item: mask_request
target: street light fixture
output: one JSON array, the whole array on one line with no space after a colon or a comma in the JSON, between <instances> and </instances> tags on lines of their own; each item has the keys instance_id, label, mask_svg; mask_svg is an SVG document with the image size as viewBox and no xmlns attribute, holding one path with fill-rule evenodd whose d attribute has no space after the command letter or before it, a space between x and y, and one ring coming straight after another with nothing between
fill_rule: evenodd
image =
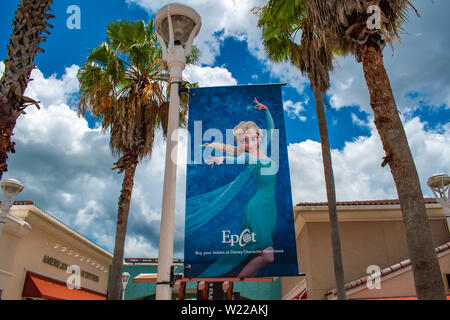
<instances>
[{"instance_id":1,"label":"street light fixture","mask_svg":"<svg viewBox=\"0 0 450 320\"><path fill-rule=\"evenodd\" d=\"M176 191L176 180L178 148L178 126L180 98L179 91L182 79L182 73L186 65L186 57L192 53L193 40L198 35L201 25L201 17L194 9L181 4L174 3L164 6L155 16L156 35L162 48L162 59L168 63L170 82L170 96L165 167L160 235L156 295L156 300L171 300L172 290L170 284L171 267L173 258L174 228Z\"/></svg>"},{"instance_id":2,"label":"street light fixture","mask_svg":"<svg viewBox=\"0 0 450 320\"><path fill-rule=\"evenodd\" d=\"M9 212L17 196L24 188L22 183L17 180L9 179L1 182L2 195L2 199L1 212L2 210L0 221L0 239L2 234L4 224L6 223L6 219Z\"/></svg>"},{"instance_id":3,"label":"street light fixture","mask_svg":"<svg viewBox=\"0 0 450 320\"><path fill-rule=\"evenodd\" d=\"M439 174L433 176L429 178L427 183L430 188L433 192L437 200L439 201L443 208L446 217L447 225L450 233L450 177L446 174Z\"/></svg>"},{"instance_id":4,"label":"street light fixture","mask_svg":"<svg viewBox=\"0 0 450 320\"><path fill-rule=\"evenodd\" d=\"M125 290L128 282L130 278L130 273L126 272L123 272L121 277L122 285L122 300L125 300Z\"/></svg>"}]
</instances>

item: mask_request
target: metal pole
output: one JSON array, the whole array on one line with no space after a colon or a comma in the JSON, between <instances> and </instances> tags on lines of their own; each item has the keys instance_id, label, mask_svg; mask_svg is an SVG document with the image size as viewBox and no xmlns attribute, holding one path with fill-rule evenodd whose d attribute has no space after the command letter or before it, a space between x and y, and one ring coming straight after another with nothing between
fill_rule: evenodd
<instances>
[{"instance_id":1,"label":"metal pole","mask_svg":"<svg viewBox=\"0 0 450 320\"><path fill-rule=\"evenodd\" d=\"M194 10L186 6L179 4L174 4L165 7L158 12L155 19L159 25L167 14L168 30L167 48L165 42L157 30L156 34L161 45L162 49L162 58L167 62L170 78L170 95L166 153L161 221L159 247L157 280L156 287L156 300L172 300L171 268L173 261L176 190L177 161L178 153L178 131L180 98L179 93L179 87L182 81L182 73L186 64L186 58L192 51L192 43L199 30L201 23L201 18ZM177 15L184 16L194 21L195 25L191 32L187 41L183 45L179 40L175 41L174 28L172 24L172 11Z\"/></svg>"},{"instance_id":2,"label":"metal pole","mask_svg":"<svg viewBox=\"0 0 450 320\"><path fill-rule=\"evenodd\" d=\"M4 206L1 206L1 210L0 225L0 239L1 239L3 228L3 227L5 224L7 219L7 215L9 210L7 211L2 207Z\"/></svg>"},{"instance_id":3,"label":"metal pole","mask_svg":"<svg viewBox=\"0 0 450 320\"><path fill-rule=\"evenodd\" d=\"M171 83L167 139L163 193L162 211L160 232L157 281L156 292L156 300L171 300L172 296L172 290L170 284L170 269L172 264L173 258L175 212L176 190L177 159L178 151L178 135L176 129L178 128L179 110L180 99L179 94L179 85L176 81Z\"/></svg>"}]
</instances>

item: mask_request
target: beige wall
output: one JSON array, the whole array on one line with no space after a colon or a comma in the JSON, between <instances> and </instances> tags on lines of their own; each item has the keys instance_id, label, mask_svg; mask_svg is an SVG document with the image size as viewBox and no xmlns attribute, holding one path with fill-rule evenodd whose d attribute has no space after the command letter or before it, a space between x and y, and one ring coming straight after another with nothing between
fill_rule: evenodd
<instances>
[{"instance_id":1,"label":"beige wall","mask_svg":"<svg viewBox=\"0 0 450 320\"><path fill-rule=\"evenodd\" d=\"M57 280L66 281L69 276L65 270L43 262L44 256L49 256L69 265L77 265L82 270L100 277L98 282L81 277L81 287L105 294L107 289L109 269L112 262L112 255L42 211L34 206L21 206L13 209L11 213L27 222L31 225L31 230L21 238L16 236L5 230L0 243L0 269L4 271L0 276L0 288L3 288L3 299L21 299L26 270L35 272ZM6 224L13 224L10 220ZM62 248L67 248L63 253ZM85 261L80 261L83 256Z\"/></svg>"},{"instance_id":2,"label":"beige wall","mask_svg":"<svg viewBox=\"0 0 450 320\"><path fill-rule=\"evenodd\" d=\"M354 289L347 292L348 299L369 299L374 298L397 297L407 297L416 296L412 268L408 267L397 272L389 275L383 278L380 284L380 289L374 289L370 290L367 286L362 286ZM450 273L450 252L447 251L439 255L438 254L442 274Z\"/></svg>"},{"instance_id":3,"label":"beige wall","mask_svg":"<svg viewBox=\"0 0 450 320\"><path fill-rule=\"evenodd\" d=\"M338 207L338 214L345 282L350 282L367 275L366 271L368 266L377 265L382 269L409 258L401 212L399 206L376 206L364 208L360 207L346 208ZM297 246L300 263L301 271L306 273L309 299L325 299L326 292L336 287L335 283L329 222L327 208L300 208L296 207L296 222ZM429 216L434 242L436 247L450 241L442 210L438 205L427 205L427 212ZM282 295L288 292L299 282L292 279L282 279Z\"/></svg>"},{"instance_id":4,"label":"beige wall","mask_svg":"<svg viewBox=\"0 0 450 320\"><path fill-rule=\"evenodd\" d=\"M10 281L14 277L12 272L15 261L15 253L17 250L21 239L22 239L31 231L31 226L27 224L20 223L20 220L13 217L8 217L5 225L4 226L2 236L0 240L0 287L3 291L2 298L5 299L7 289Z\"/></svg>"}]
</instances>

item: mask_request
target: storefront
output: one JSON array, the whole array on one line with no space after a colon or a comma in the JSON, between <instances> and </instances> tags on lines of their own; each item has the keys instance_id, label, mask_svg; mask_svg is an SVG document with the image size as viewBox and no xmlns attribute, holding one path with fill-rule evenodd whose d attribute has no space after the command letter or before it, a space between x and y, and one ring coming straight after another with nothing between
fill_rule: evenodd
<instances>
[{"instance_id":1,"label":"storefront","mask_svg":"<svg viewBox=\"0 0 450 320\"><path fill-rule=\"evenodd\" d=\"M67 226L29 201L15 203L11 210L4 228L0 243L0 298L6 300L34 299L57 300L105 300L110 267L112 263L112 254Z\"/></svg>"}]
</instances>

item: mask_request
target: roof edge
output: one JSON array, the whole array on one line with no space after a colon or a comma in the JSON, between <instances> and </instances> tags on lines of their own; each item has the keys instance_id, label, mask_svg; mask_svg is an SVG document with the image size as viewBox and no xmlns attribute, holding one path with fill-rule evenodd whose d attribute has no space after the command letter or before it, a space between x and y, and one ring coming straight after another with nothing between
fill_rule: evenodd
<instances>
[{"instance_id":1,"label":"roof edge","mask_svg":"<svg viewBox=\"0 0 450 320\"><path fill-rule=\"evenodd\" d=\"M395 264L381 270L381 278L405 268L409 267L411 265L411 261L412 260L408 259ZM344 286L346 291L357 288L367 283L370 276L365 276L363 277L345 284ZM435 248L437 254L450 250L450 241L444 244ZM327 297L331 295L337 295L337 289L335 288L329 291L324 295Z\"/></svg>"},{"instance_id":2,"label":"roof edge","mask_svg":"<svg viewBox=\"0 0 450 320\"><path fill-rule=\"evenodd\" d=\"M372 205L370 206L377 205L399 205L400 203L399 199L385 199L383 200L364 200L346 201L342 201L336 202L336 206L357 206ZM299 202L296 206L300 207L323 206L328 206L328 202ZM439 204L439 202L434 198L424 198L424 204Z\"/></svg>"}]
</instances>

